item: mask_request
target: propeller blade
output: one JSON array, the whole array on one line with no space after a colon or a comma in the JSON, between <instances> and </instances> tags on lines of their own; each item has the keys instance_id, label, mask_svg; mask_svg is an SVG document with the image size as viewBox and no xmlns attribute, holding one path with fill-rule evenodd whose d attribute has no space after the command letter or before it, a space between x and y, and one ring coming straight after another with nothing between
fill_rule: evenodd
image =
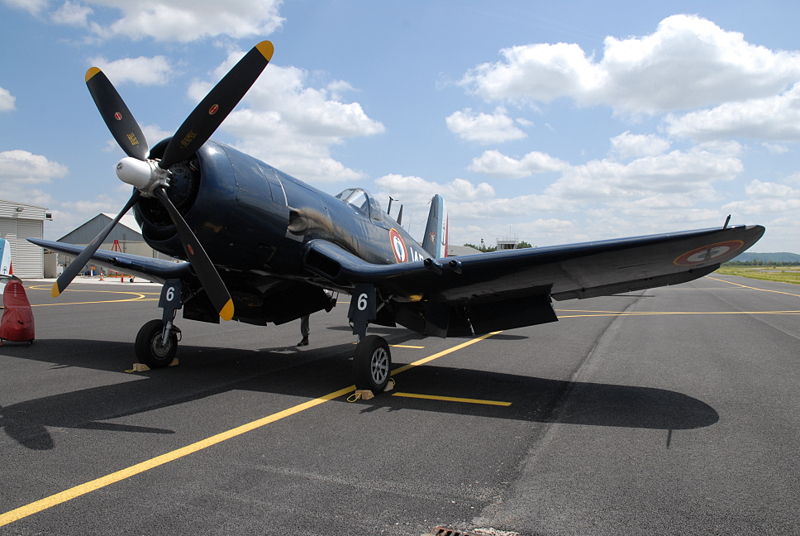
<instances>
[{"instance_id":1,"label":"propeller blade","mask_svg":"<svg viewBox=\"0 0 800 536\"><path fill-rule=\"evenodd\" d=\"M175 226L184 250L211 302L221 318L225 320L231 320L234 312L234 305L227 289L218 272L194 233L171 201L163 188L155 188L154 193L167 211Z\"/></svg>"},{"instance_id":2,"label":"propeller blade","mask_svg":"<svg viewBox=\"0 0 800 536\"><path fill-rule=\"evenodd\" d=\"M98 67L92 67L86 71L85 80L90 93L108 128L119 145L128 156L144 161L149 149L144 135L135 119L114 87L104 73Z\"/></svg>"},{"instance_id":3,"label":"propeller blade","mask_svg":"<svg viewBox=\"0 0 800 536\"><path fill-rule=\"evenodd\" d=\"M51 294L53 298L59 296L94 254L123 215L135 204L139 197L139 193L136 189L133 194L121 211L93 240L70 264L58 278L51 288Z\"/></svg>"},{"instance_id":4,"label":"propeller blade","mask_svg":"<svg viewBox=\"0 0 800 536\"><path fill-rule=\"evenodd\" d=\"M201 146L205 143L246 93L269 62L273 54L273 44L269 41L262 41L255 46L227 73L196 107L176 132L166 148L160 164L163 169L168 169L171 165L189 158Z\"/></svg>"}]
</instances>

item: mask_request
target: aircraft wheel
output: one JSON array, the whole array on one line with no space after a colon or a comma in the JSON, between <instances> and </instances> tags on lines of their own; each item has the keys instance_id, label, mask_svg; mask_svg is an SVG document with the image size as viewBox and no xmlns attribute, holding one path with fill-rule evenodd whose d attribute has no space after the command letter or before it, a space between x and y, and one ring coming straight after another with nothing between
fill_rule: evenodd
<instances>
[{"instance_id":1,"label":"aircraft wheel","mask_svg":"<svg viewBox=\"0 0 800 536\"><path fill-rule=\"evenodd\" d=\"M363 338L356 347L354 358L354 375L357 389L369 389L376 393L382 392L390 378L391 364L391 356L388 344L383 338L375 335L370 335Z\"/></svg>"},{"instance_id":2,"label":"aircraft wheel","mask_svg":"<svg viewBox=\"0 0 800 536\"><path fill-rule=\"evenodd\" d=\"M159 368L168 366L172 361L176 353L178 344L177 335L174 329L171 331L166 344L162 344L161 336L163 329L163 321L159 319L154 319L144 324L137 334L135 345L135 353L138 360L152 368Z\"/></svg>"}]
</instances>

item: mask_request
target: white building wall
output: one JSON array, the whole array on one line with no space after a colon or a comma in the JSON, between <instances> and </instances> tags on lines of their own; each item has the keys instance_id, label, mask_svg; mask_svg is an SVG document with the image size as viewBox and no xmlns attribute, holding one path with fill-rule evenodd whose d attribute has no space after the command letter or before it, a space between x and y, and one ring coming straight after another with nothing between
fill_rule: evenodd
<instances>
[{"instance_id":1,"label":"white building wall","mask_svg":"<svg viewBox=\"0 0 800 536\"><path fill-rule=\"evenodd\" d=\"M46 208L20 203L0 200L0 237L8 239L12 250L12 263L14 274L21 278L42 278L44 274L43 257L43 249L27 241L26 238L43 238L43 223L46 218Z\"/></svg>"}]
</instances>

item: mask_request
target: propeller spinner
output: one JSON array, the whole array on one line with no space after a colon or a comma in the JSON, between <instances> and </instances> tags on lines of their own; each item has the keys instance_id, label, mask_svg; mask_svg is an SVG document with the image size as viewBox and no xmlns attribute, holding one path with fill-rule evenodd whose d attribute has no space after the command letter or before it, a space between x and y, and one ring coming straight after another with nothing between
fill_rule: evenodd
<instances>
[{"instance_id":1,"label":"propeller spinner","mask_svg":"<svg viewBox=\"0 0 800 536\"><path fill-rule=\"evenodd\" d=\"M234 306L229 293L218 272L194 233L167 195L165 188L169 186L170 166L189 159L211 136L249 89L269 62L274 50L271 41L262 41L249 51L218 83L194 109L170 140L160 161L149 159L147 141L137 122L114 87L104 73L97 67L90 68L86 74L87 86L100 113L116 141L128 156L118 162L117 171L118 178L136 188L132 196L114 220L107 225L66 269L53 285L51 293L55 297L62 292L96 251L123 215L138 201L140 196L155 197L165 209L176 228L178 236L201 284L220 317L229 321L234 315Z\"/></svg>"}]
</instances>

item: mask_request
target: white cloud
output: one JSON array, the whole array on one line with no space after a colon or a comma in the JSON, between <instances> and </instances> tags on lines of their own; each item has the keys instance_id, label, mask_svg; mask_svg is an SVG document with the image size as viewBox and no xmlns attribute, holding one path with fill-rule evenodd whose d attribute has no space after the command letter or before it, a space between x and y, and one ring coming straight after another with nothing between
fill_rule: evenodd
<instances>
[{"instance_id":1,"label":"white cloud","mask_svg":"<svg viewBox=\"0 0 800 536\"><path fill-rule=\"evenodd\" d=\"M788 185L772 182L761 181L756 179L750 182L746 187L745 191L751 197L764 199L768 198L777 199L787 199L791 198L800 199L800 190L792 187Z\"/></svg>"},{"instance_id":2,"label":"white cloud","mask_svg":"<svg viewBox=\"0 0 800 536\"><path fill-rule=\"evenodd\" d=\"M769 230L776 231L771 224L775 223L785 231L784 236L797 236L797 215L800 210L800 188L776 182L753 180L744 188L748 199L736 201L727 204L723 207L731 213L759 217L759 223L765 224ZM783 250L790 250L794 246L782 245Z\"/></svg>"},{"instance_id":3,"label":"white cloud","mask_svg":"<svg viewBox=\"0 0 800 536\"><path fill-rule=\"evenodd\" d=\"M619 158L625 160L629 158L633 158L645 156L655 156L663 153L670 148L670 143L666 140L655 135L646 135L632 134L627 131L611 139L612 153Z\"/></svg>"},{"instance_id":4,"label":"white cloud","mask_svg":"<svg viewBox=\"0 0 800 536\"><path fill-rule=\"evenodd\" d=\"M595 91L604 84L604 74L602 69L592 62L578 45L565 43L549 44L542 43L512 47L499 51L505 60L493 64L485 62L469 71L462 80L462 84L472 87L475 92L488 100L533 101L548 102L562 96L578 96Z\"/></svg>"},{"instance_id":5,"label":"white cloud","mask_svg":"<svg viewBox=\"0 0 800 536\"><path fill-rule=\"evenodd\" d=\"M127 36L133 39L152 38L158 41L168 41L189 42L209 37L228 36L236 39L262 37L270 34L280 27L284 19L279 16L280 0L227 0L223 3L216 0L147 0L132 2L125 0L85 0L85 3L122 12L121 16L109 24L100 25L94 21L91 25L93 30L99 37Z\"/></svg>"},{"instance_id":6,"label":"white cloud","mask_svg":"<svg viewBox=\"0 0 800 536\"><path fill-rule=\"evenodd\" d=\"M24 150L11 150L0 152L0 199L23 202L39 206L48 207L52 206L54 202L53 198L47 193L30 185L48 183L67 174L68 170L66 166L49 160L44 156L31 153Z\"/></svg>"},{"instance_id":7,"label":"white cloud","mask_svg":"<svg viewBox=\"0 0 800 536\"><path fill-rule=\"evenodd\" d=\"M40 14L48 5L48 0L2 0L3 3L12 7L15 8L24 10L34 15Z\"/></svg>"},{"instance_id":8,"label":"white cloud","mask_svg":"<svg viewBox=\"0 0 800 536\"><path fill-rule=\"evenodd\" d=\"M546 193L561 198L580 199L597 203L601 202L616 206L626 205L639 200L643 205L653 208L685 207L693 205L699 201L711 199L714 195L713 182L730 180L742 172L744 166L735 153L736 145L728 144L720 147L699 146L687 151L674 151L664 154L639 158L625 164L607 159L590 161L582 165L571 167L555 182L547 188Z\"/></svg>"},{"instance_id":9,"label":"white cloud","mask_svg":"<svg viewBox=\"0 0 800 536\"><path fill-rule=\"evenodd\" d=\"M780 95L741 102L724 103L714 108L689 113L682 116L669 115L666 119L667 132L673 136L690 137L696 139L714 139L736 137L777 140L800 140L800 84L796 84L788 91Z\"/></svg>"},{"instance_id":10,"label":"white cloud","mask_svg":"<svg viewBox=\"0 0 800 536\"><path fill-rule=\"evenodd\" d=\"M800 78L800 56L797 52L775 51L748 43L742 33L726 31L706 19L689 15L674 15L661 21L654 33L645 36L620 39L610 36L605 39L603 58L598 61L588 55L576 44L559 43L523 45L501 50L502 59L498 62L481 64L466 73L461 83L488 101L547 102L565 96L585 105L604 104L625 113L652 113L717 105L724 102L766 97L784 90Z\"/></svg>"},{"instance_id":11,"label":"white cloud","mask_svg":"<svg viewBox=\"0 0 800 536\"><path fill-rule=\"evenodd\" d=\"M478 173L500 178L520 178L540 173L563 170L569 167L567 163L541 152L531 152L519 159L515 159L495 150L488 150L471 162L469 170Z\"/></svg>"},{"instance_id":12,"label":"white cloud","mask_svg":"<svg viewBox=\"0 0 800 536\"><path fill-rule=\"evenodd\" d=\"M239 105L224 122L221 129L237 138L235 145L243 150L309 182L353 181L362 177L361 173L346 167L331 156L331 149L349 138L379 134L385 130L381 123L370 118L358 102L341 102L339 93L350 85L343 81L334 81L319 89L308 86L308 72L295 67L283 67L270 64ZM190 88L190 97L200 100L212 86L211 82L195 82ZM242 52L235 52L214 72L215 82L242 56Z\"/></svg>"},{"instance_id":13,"label":"white cloud","mask_svg":"<svg viewBox=\"0 0 800 536\"><path fill-rule=\"evenodd\" d=\"M0 112L11 111L15 109L16 98L7 90L4 88L0 87Z\"/></svg>"},{"instance_id":14,"label":"white cloud","mask_svg":"<svg viewBox=\"0 0 800 536\"><path fill-rule=\"evenodd\" d=\"M88 23L88 17L94 12L91 8L68 0L59 8L55 11L51 13L51 20L57 24L61 24L79 26L86 26Z\"/></svg>"},{"instance_id":15,"label":"white cloud","mask_svg":"<svg viewBox=\"0 0 800 536\"><path fill-rule=\"evenodd\" d=\"M507 115L504 108L498 107L493 114L475 113L469 108L455 112L449 116L445 120L449 130L464 140L478 142L484 144L505 142L526 137L525 133L514 125L514 120Z\"/></svg>"},{"instance_id":16,"label":"white cloud","mask_svg":"<svg viewBox=\"0 0 800 536\"><path fill-rule=\"evenodd\" d=\"M160 55L153 57L122 58L117 60L108 60L103 57L94 57L89 60L91 64L101 68L114 85L118 86L130 82L140 85L163 85L170 81L171 66L165 57Z\"/></svg>"},{"instance_id":17,"label":"white cloud","mask_svg":"<svg viewBox=\"0 0 800 536\"><path fill-rule=\"evenodd\" d=\"M784 154L790 151L787 146L780 144L765 142L764 141L761 145L769 152L773 154Z\"/></svg>"},{"instance_id":18,"label":"white cloud","mask_svg":"<svg viewBox=\"0 0 800 536\"><path fill-rule=\"evenodd\" d=\"M495 193L493 188L485 182L474 185L466 180L457 178L448 183L437 183L414 176L405 176L397 174L389 174L376 179L375 183L394 197L400 198L405 202L412 202L429 203L433 195L438 194L443 195L448 202L469 201L494 197Z\"/></svg>"},{"instance_id":19,"label":"white cloud","mask_svg":"<svg viewBox=\"0 0 800 536\"><path fill-rule=\"evenodd\" d=\"M46 157L23 150L0 151L0 181L4 186L43 183L49 183L52 179L64 176L68 171L67 167L59 163L50 161Z\"/></svg>"}]
</instances>

